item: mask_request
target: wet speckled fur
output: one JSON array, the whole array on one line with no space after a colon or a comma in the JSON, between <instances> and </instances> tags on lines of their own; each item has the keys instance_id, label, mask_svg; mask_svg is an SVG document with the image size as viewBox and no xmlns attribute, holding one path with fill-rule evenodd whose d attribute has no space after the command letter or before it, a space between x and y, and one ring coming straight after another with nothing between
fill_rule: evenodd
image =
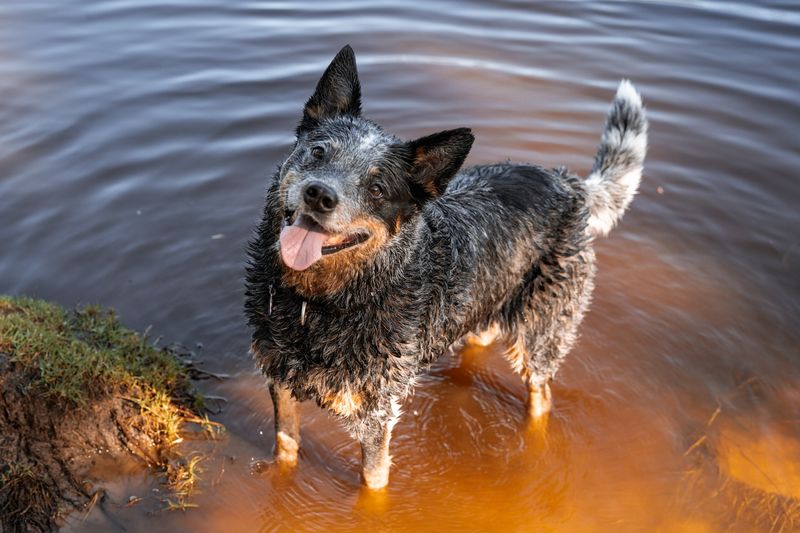
<instances>
[{"instance_id":1,"label":"wet speckled fur","mask_svg":"<svg viewBox=\"0 0 800 533\"><path fill-rule=\"evenodd\" d=\"M360 92L352 49L345 47L334 59L305 108L293 152L269 182L263 217L249 251L246 311L253 333L253 353L276 396L276 431L300 443L293 401L311 399L340 417L362 444L365 482L375 488L385 484L389 471L388 443L392 426L419 373L465 334L494 328L508 347L507 356L532 391L551 380L576 339L576 330L590 302L595 268L593 237L607 233L622 215L638 187L646 146L646 121L638 94L627 81L621 84L608 119L593 172L586 181L562 169L550 170L534 165L503 163L460 168L474 139L468 129L453 130L405 143L360 116ZM286 182L308 175L333 177L342 202L329 227L343 228L359 217L384 226L376 240L325 258L305 272L293 272L281 262L278 239L291 194ZM377 173L384 182L385 202L376 207L363 193ZM318 142L326 143L331 158L323 162L310 160L308 150ZM302 302L306 302L305 323L301 325Z\"/></svg>"}]
</instances>

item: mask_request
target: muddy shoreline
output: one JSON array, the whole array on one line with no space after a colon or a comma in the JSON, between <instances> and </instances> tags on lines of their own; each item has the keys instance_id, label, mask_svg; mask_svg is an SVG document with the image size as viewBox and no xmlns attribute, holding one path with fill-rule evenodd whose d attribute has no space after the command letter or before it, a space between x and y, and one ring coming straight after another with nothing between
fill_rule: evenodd
<instances>
[{"instance_id":1,"label":"muddy shoreline","mask_svg":"<svg viewBox=\"0 0 800 533\"><path fill-rule=\"evenodd\" d=\"M88 474L98 460L136 460L164 480L165 508L186 508L199 478L192 446L178 446L190 432L214 438L220 427L205 417L201 397L189 380L190 371L173 350L154 348L146 339L121 326L114 312L93 307L67 312L54 305L28 299L0 298L0 485L0 531L50 531L59 528L73 512L90 512L104 497L103 488L88 481Z\"/></svg>"}]
</instances>

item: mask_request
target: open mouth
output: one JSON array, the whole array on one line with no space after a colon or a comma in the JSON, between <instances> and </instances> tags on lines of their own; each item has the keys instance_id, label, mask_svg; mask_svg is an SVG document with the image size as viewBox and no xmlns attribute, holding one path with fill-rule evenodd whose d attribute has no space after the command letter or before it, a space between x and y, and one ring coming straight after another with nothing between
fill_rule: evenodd
<instances>
[{"instance_id":1,"label":"open mouth","mask_svg":"<svg viewBox=\"0 0 800 533\"><path fill-rule=\"evenodd\" d=\"M364 230L359 230L352 233L335 233L328 231L308 215L300 214L294 211L290 211L286 213L280 236L280 246L282 259L286 265L295 270L304 270L320 259L324 255L330 255L344 250L365 242L371 236Z\"/></svg>"},{"instance_id":2,"label":"open mouth","mask_svg":"<svg viewBox=\"0 0 800 533\"><path fill-rule=\"evenodd\" d=\"M357 232L352 234L344 235L339 234L335 235L323 242L322 251L321 249L322 255L327 255L335 253L364 242L370 237L367 234L362 232Z\"/></svg>"}]
</instances>

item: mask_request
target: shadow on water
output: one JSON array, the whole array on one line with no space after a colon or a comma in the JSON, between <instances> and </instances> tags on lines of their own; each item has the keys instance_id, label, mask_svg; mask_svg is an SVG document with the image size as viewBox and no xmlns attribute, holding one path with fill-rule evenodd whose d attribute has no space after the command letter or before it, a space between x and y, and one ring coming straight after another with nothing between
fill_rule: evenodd
<instances>
[{"instance_id":1,"label":"shadow on water","mask_svg":"<svg viewBox=\"0 0 800 533\"><path fill-rule=\"evenodd\" d=\"M800 527L799 419L800 203L797 87L800 83L800 11L784 4L608 2L546 3L409 2L401 6L331 2L315 8L270 2L241 3L132 1L96 3L40 0L4 2L0 13L0 293L34 295L67 304L98 301L116 307L132 326L186 344L203 343L198 356L207 370L229 374L232 379L202 383L205 393L226 398L218 418L229 430L203 466L206 483L189 513L163 512L158 483L135 466L97 465L109 496L103 508L69 522L67 530L164 531L386 529L714 531L740 526L779 531ZM524 423L524 388L494 346L443 357L422 380L395 431L392 482L385 494L366 493L359 486L359 448L336 422L312 405L302 405L304 446L296 472L253 471L252 462L269 457L273 442L271 403L247 353L249 342L242 312L244 247L258 218L267 177L288 150L302 103L335 50L349 41L359 56L366 113L406 138L449 127L472 126L477 136L471 164L508 158L569 167L583 175L589 169L608 102L619 78L630 77L643 92L653 126L643 189L619 228L598 244L599 272L594 302L577 345L554 384L555 410L545 433Z\"/></svg>"}]
</instances>

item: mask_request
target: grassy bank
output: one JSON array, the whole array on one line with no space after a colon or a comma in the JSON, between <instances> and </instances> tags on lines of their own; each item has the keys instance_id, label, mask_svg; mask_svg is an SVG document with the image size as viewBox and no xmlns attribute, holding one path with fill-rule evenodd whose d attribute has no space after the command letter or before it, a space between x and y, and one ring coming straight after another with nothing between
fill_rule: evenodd
<instances>
[{"instance_id":1,"label":"grassy bank","mask_svg":"<svg viewBox=\"0 0 800 533\"><path fill-rule=\"evenodd\" d=\"M69 311L51 303L27 298L0 297L0 522L5 530L50 528L63 516L93 500L94 495L85 489L80 477L91 465L94 450L102 449L114 454L134 455L160 471L173 490L170 507L186 508L199 471L197 456L189 457L190 450L177 451L184 433L191 430L213 435L220 428L202 415L202 397L195 392L189 380L189 371L172 351L154 347L142 336L122 326L114 311L88 306Z\"/></svg>"}]
</instances>

